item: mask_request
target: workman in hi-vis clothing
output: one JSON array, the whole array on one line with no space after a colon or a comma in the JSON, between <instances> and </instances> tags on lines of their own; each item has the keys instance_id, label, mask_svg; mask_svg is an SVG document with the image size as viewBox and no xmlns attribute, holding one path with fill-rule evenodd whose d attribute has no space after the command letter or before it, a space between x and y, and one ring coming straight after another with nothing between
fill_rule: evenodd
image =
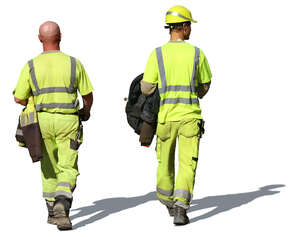
<instances>
[{"instance_id":1,"label":"workman in hi-vis clothing","mask_svg":"<svg viewBox=\"0 0 300 237\"><path fill-rule=\"evenodd\" d=\"M72 224L69 218L69 212L72 202L73 196L72 194L76 186L76 179L79 173L77 165L78 155L77 149L82 141L82 130L81 121L87 121L90 116L90 111L93 101L92 86L88 76L81 62L75 58L67 55L60 51L60 47L61 35L59 26L54 22L48 21L41 25L39 31L39 39L43 46L43 53L26 63L21 73L16 87L14 92L15 102L26 106L29 97L33 95L35 108L37 112L38 120L43 140L42 145L42 150L43 156L41 163L43 193L49 212L48 223L56 224L59 230L65 230L72 229ZM81 95L83 100L83 108L79 110L79 102L77 98L77 89Z\"/></svg>"},{"instance_id":2,"label":"workman in hi-vis clothing","mask_svg":"<svg viewBox=\"0 0 300 237\"><path fill-rule=\"evenodd\" d=\"M191 12L183 6L174 6L166 12L165 22L170 32L170 41L164 45L153 50L148 60L141 85L142 94L148 95L152 94L158 85L160 97L160 108L158 116L157 134L157 142L156 149L158 162L157 177L157 196L162 203L167 206L170 216L174 216L174 224L179 225L190 223L186 213L192 199L198 156L199 139L204 131L202 118L198 98L202 98L207 92L209 88L212 75L206 58L202 51L186 42L189 38L191 31L191 22L196 22L192 17ZM174 162L176 142L178 138L179 162L179 167L177 177L175 182Z\"/></svg>"}]
</instances>

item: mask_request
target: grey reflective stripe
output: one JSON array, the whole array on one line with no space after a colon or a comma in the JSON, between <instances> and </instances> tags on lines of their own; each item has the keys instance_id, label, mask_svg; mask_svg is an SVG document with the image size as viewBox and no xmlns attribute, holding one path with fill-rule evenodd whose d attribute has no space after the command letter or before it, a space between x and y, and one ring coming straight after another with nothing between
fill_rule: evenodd
<instances>
[{"instance_id":1,"label":"grey reflective stripe","mask_svg":"<svg viewBox=\"0 0 300 237\"><path fill-rule=\"evenodd\" d=\"M165 70L163 60L161 47L157 47L159 48L156 48L156 54L159 70L160 75L161 79L161 91L165 92L167 86L166 81Z\"/></svg>"},{"instance_id":2,"label":"grey reflective stripe","mask_svg":"<svg viewBox=\"0 0 300 237\"><path fill-rule=\"evenodd\" d=\"M158 198L161 203L169 207L173 207L174 206L174 202L172 201L167 201L163 199L159 198Z\"/></svg>"},{"instance_id":3,"label":"grey reflective stripe","mask_svg":"<svg viewBox=\"0 0 300 237\"><path fill-rule=\"evenodd\" d=\"M165 104L179 104L177 103L186 104L199 104L198 98L166 98L162 100L161 100L160 104L161 106Z\"/></svg>"},{"instance_id":4,"label":"grey reflective stripe","mask_svg":"<svg viewBox=\"0 0 300 237\"><path fill-rule=\"evenodd\" d=\"M74 103L57 103L41 104L36 104L35 107L37 111L39 111L44 108L50 109L53 108L57 108L70 109L77 108L78 104L79 106L79 102L78 100Z\"/></svg>"},{"instance_id":5,"label":"grey reflective stripe","mask_svg":"<svg viewBox=\"0 0 300 237\"><path fill-rule=\"evenodd\" d=\"M177 200L174 205L175 206L179 206L187 210L188 208L189 210L189 205L188 205L181 201Z\"/></svg>"},{"instance_id":6,"label":"grey reflective stripe","mask_svg":"<svg viewBox=\"0 0 300 237\"><path fill-rule=\"evenodd\" d=\"M33 94L35 96L37 96L41 94L52 93L63 92L70 93L68 88L62 87L52 87L48 88L43 88L39 90L39 92L34 91Z\"/></svg>"},{"instance_id":7,"label":"grey reflective stripe","mask_svg":"<svg viewBox=\"0 0 300 237\"><path fill-rule=\"evenodd\" d=\"M55 197L60 196L64 196L68 198L72 198L72 196L73 198L72 193L66 192L61 190L57 190L59 191L56 191Z\"/></svg>"},{"instance_id":8,"label":"grey reflective stripe","mask_svg":"<svg viewBox=\"0 0 300 237\"><path fill-rule=\"evenodd\" d=\"M177 189L176 191L175 189L174 196L175 197L182 197L186 199L188 201L190 201L192 199L192 195L189 191L182 189Z\"/></svg>"},{"instance_id":9,"label":"grey reflective stripe","mask_svg":"<svg viewBox=\"0 0 300 237\"><path fill-rule=\"evenodd\" d=\"M73 186L69 183L67 182L60 182L56 185L62 187L67 187L71 189L72 189Z\"/></svg>"},{"instance_id":10,"label":"grey reflective stripe","mask_svg":"<svg viewBox=\"0 0 300 237\"><path fill-rule=\"evenodd\" d=\"M198 88L193 87L189 85L190 86L179 85L175 85L177 86L171 85L173 86L168 86L166 87L166 91L163 91L162 88L159 88L159 93L161 94L166 92L167 91L180 91L189 92L194 89L191 88L195 88L197 90Z\"/></svg>"},{"instance_id":11,"label":"grey reflective stripe","mask_svg":"<svg viewBox=\"0 0 300 237\"><path fill-rule=\"evenodd\" d=\"M43 192L43 197L46 198L54 198L56 193L55 192L51 193Z\"/></svg>"},{"instance_id":12,"label":"grey reflective stripe","mask_svg":"<svg viewBox=\"0 0 300 237\"><path fill-rule=\"evenodd\" d=\"M196 80L196 70L199 63L200 51L200 49L196 47L195 48L194 64L193 68L192 77L191 86L192 92L196 93L197 92L195 82L196 82L195 78Z\"/></svg>"},{"instance_id":13,"label":"grey reflective stripe","mask_svg":"<svg viewBox=\"0 0 300 237\"><path fill-rule=\"evenodd\" d=\"M177 12L171 11L169 11L165 14L167 15L171 15L180 17L186 20L190 21L193 19L190 19L182 15Z\"/></svg>"},{"instance_id":14,"label":"grey reflective stripe","mask_svg":"<svg viewBox=\"0 0 300 237\"><path fill-rule=\"evenodd\" d=\"M30 69L30 73L32 81L35 87L35 91L33 91L33 95L36 96L41 95L39 94L56 93L61 93L59 92L66 93L74 93L76 92L74 87L76 76L76 60L75 58L70 56L71 65L71 69L70 84L69 88L63 87L52 87L39 89L34 68L33 61L34 60L30 60L28 63Z\"/></svg>"},{"instance_id":15,"label":"grey reflective stripe","mask_svg":"<svg viewBox=\"0 0 300 237\"><path fill-rule=\"evenodd\" d=\"M35 93L38 93L39 92L39 88L37 82L34 68L33 64L33 60L30 60L28 63L30 69L30 73L32 81L35 87L35 91L36 89Z\"/></svg>"},{"instance_id":16,"label":"grey reflective stripe","mask_svg":"<svg viewBox=\"0 0 300 237\"><path fill-rule=\"evenodd\" d=\"M30 112L29 115L29 120L28 124L33 124L34 122L34 117L35 119L34 114L34 112Z\"/></svg>"},{"instance_id":17,"label":"grey reflective stripe","mask_svg":"<svg viewBox=\"0 0 300 237\"><path fill-rule=\"evenodd\" d=\"M17 129L16 131L16 135L21 136L23 136L23 133L21 129Z\"/></svg>"},{"instance_id":18,"label":"grey reflective stripe","mask_svg":"<svg viewBox=\"0 0 300 237\"><path fill-rule=\"evenodd\" d=\"M24 127L25 125L25 115L23 115L25 114L21 115L21 120L20 123L21 121L21 126Z\"/></svg>"},{"instance_id":19,"label":"grey reflective stripe","mask_svg":"<svg viewBox=\"0 0 300 237\"><path fill-rule=\"evenodd\" d=\"M76 77L76 59L74 57L70 56L71 62L71 76L70 80L69 93L74 93L75 91L74 85Z\"/></svg>"},{"instance_id":20,"label":"grey reflective stripe","mask_svg":"<svg viewBox=\"0 0 300 237\"><path fill-rule=\"evenodd\" d=\"M165 93L169 91L188 92L196 93L198 89L195 84L196 80L195 81L197 65L199 64L200 50L199 48L195 47L195 51L193 68L191 82L190 80L190 85L171 85L167 86L167 82L166 78L164 65L163 60L162 51L161 47L157 48L156 49L156 53L159 70L160 75L161 79L161 88L159 88L159 93L161 94ZM175 104L179 103L188 104L199 104L198 98L166 98L162 100L161 99L160 105L169 104Z\"/></svg>"},{"instance_id":21,"label":"grey reflective stripe","mask_svg":"<svg viewBox=\"0 0 300 237\"><path fill-rule=\"evenodd\" d=\"M168 196L169 197L173 195L173 190L165 190L158 187L156 189L157 193L162 194L160 195Z\"/></svg>"}]
</instances>

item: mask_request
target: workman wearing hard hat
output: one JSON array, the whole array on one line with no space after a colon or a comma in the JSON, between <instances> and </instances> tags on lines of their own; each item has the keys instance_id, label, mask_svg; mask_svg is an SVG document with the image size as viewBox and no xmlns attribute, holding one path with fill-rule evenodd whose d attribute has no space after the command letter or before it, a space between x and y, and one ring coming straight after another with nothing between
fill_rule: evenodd
<instances>
[{"instance_id":1,"label":"workman wearing hard hat","mask_svg":"<svg viewBox=\"0 0 300 237\"><path fill-rule=\"evenodd\" d=\"M43 157L41 163L43 196L46 200L49 215L47 223L56 224L59 230L65 230L72 229L72 224L69 218L69 212L73 198L72 194L76 186L76 180L79 173L77 164L78 156L78 148L82 141L82 131L81 121L85 121L89 119L90 115L90 111L93 101L92 86L88 76L83 66L79 60L73 57L67 55L60 51L60 47L61 35L59 26L54 22L48 21L40 26L38 38L43 45L43 52L33 59L28 61L21 72L17 85L14 92L15 102L23 105L27 104L28 99L32 94L34 97L34 103L43 140L42 145L42 149ZM77 89L81 95L83 100L83 108L79 110L79 102L77 98Z\"/></svg>"},{"instance_id":2,"label":"workman wearing hard hat","mask_svg":"<svg viewBox=\"0 0 300 237\"><path fill-rule=\"evenodd\" d=\"M157 196L162 203L167 206L170 216L174 216L174 225L184 225L190 222L185 211L189 208L192 198L195 179L195 174L198 161L198 154L199 140L204 131L200 107L198 97L202 98L208 91L212 77L209 65L205 56L199 48L193 46L184 40L188 40L191 32L191 22L196 23L188 9L182 6L175 6L167 11L165 18L166 27L170 32L170 41L162 46L153 50L148 60L141 85L142 92L146 95L150 95L158 85L160 97L160 108L158 116L157 134L157 142L156 149L158 162L157 177ZM174 161L176 142L178 138L179 162L179 168L175 183Z\"/></svg>"}]
</instances>

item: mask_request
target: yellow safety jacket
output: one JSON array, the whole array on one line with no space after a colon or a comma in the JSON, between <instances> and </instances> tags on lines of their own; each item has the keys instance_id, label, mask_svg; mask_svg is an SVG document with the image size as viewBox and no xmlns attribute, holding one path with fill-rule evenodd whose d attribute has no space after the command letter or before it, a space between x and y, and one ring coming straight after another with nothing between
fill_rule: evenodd
<instances>
[{"instance_id":1,"label":"yellow safety jacket","mask_svg":"<svg viewBox=\"0 0 300 237\"><path fill-rule=\"evenodd\" d=\"M211 74L206 58L201 50L197 47L191 45L183 41L171 41L161 47L156 48L150 56L144 74L143 81L154 84L157 82L161 99L158 117L158 122L163 123L167 121L177 121L191 118L202 119L198 98L198 85L210 82Z\"/></svg>"}]
</instances>

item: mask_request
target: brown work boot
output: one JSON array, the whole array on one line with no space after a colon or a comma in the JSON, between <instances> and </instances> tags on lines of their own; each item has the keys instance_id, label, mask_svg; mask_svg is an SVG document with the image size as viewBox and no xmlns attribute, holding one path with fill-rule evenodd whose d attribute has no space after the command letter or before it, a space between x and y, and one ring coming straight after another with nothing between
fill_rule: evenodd
<instances>
[{"instance_id":1,"label":"brown work boot","mask_svg":"<svg viewBox=\"0 0 300 237\"><path fill-rule=\"evenodd\" d=\"M57 228L60 230L71 230L72 228L72 224L69 218L69 212L71 205L71 200L64 197L57 197L55 202L53 210L54 212L54 216L56 220Z\"/></svg>"},{"instance_id":2,"label":"brown work boot","mask_svg":"<svg viewBox=\"0 0 300 237\"><path fill-rule=\"evenodd\" d=\"M175 206L174 221L173 223L176 225L185 225L189 223L189 219L187 215L186 214L186 210L183 208L179 206Z\"/></svg>"},{"instance_id":3,"label":"brown work boot","mask_svg":"<svg viewBox=\"0 0 300 237\"><path fill-rule=\"evenodd\" d=\"M46 204L48 211L48 218L47 223L56 225L57 224L56 221L56 217L55 219L53 210L54 202L50 201L48 201L46 200Z\"/></svg>"}]
</instances>

